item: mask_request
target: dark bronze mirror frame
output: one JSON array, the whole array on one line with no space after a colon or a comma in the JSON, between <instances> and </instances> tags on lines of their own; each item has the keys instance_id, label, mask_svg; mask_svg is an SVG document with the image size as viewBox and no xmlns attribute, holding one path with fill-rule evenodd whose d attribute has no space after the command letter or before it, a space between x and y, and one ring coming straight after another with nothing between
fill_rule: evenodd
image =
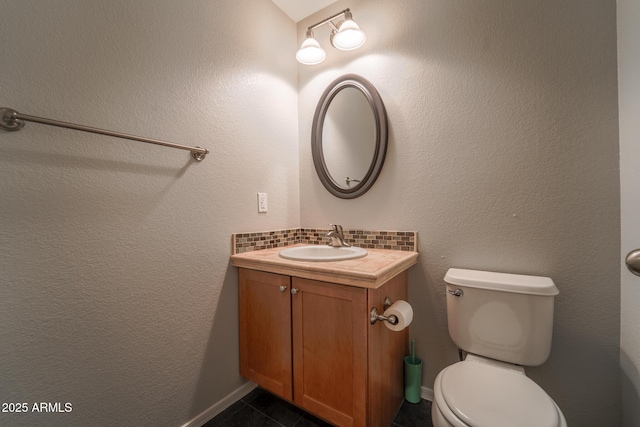
<instances>
[{"instance_id":1,"label":"dark bronze mirror frame","mask_svg":"<svg viewBox=\"0 0 640 427\"><path fill-rule=\"evenodd\" d=\"M316 171L321 182L330 193L337 197L347 199L356 198L362 195L371 188L381 171L385 159L388 141L388 135L387 114L382 99L374 86L367 80L359 75L347 74L333 81L323 93L318 103L313 119L311 144L312 148L312 155ZM366 174L357 185L350 188L345 188L339 185L336 180L328 171L323 152L323 128L325 119L329 106L336 95L345 88L355 88L362 92L371 107L375 125L375 148L373 158Z\"/></svg>"}]
</instances>

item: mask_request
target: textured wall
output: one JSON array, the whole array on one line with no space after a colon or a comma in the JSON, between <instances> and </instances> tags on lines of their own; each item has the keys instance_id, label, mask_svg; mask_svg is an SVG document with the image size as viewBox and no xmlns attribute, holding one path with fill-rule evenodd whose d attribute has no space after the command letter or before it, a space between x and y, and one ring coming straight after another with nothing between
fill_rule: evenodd
<instances>
[{"instance_id":1,"label":"textured wall","mask_svg":"<svg viewBox=\"0 0 640 427\"><path fill-rule=\"evenodd\" d=\"M347 228L416 229L420 234L420 264L410 271L410 291L416 314L412 332L425 363L424 386L431 387L437 372L457 357L447 333L442 277L451 266L547 275L558 283L554 345L548 364L527 370L561 405L571 426L616 425L619 412L618 362L619 298L619 220L614 0L501 2L343 0L299 24L296 43L294 24L269 1L48 1L0 0L0 104L28 113L208 148L213 152L203 163L193 163L186 152L33 124L18 133L0 132L0 392L1 401L72 402L72 414L0 415L0 425L181 425L238 387L236 274L228 261L231 232L342 224ZM314 106L327 83L348 71L361 74L374 83L385 101L390 121L391 145L383 172L370 192L355 201L330 197L316 176L308 147ZM324 65L298 68L298 84L293 54L307 26L348 5L368 35L367 45L355 52L339 52L328 47L327 26L315 32L329 55ZM269 193L269 213L256 214L257 191Z\"/></svg>"},{"instance_id":2,"label":"textured wall","mask_svg":"<svg viewBox=\"0 0 640 427\"><path fill-rule=\"evenodd\" d=\"M0 132L0 402L71 402L71 414L0 414L0 426L180 426L237 388L243 381L238 375L237 274L229 264L231 232L299 226L297 109L295 25L270 1L57 0L53 1L0 0L0 105L26 113L208 148L212 153L200 164L183 151L33 124L16 133ZM257 214L256 192L268 192L269 213Z\"/></svg>"},{"instance_id":3,"label":"textured wall","mask_svg":"<svg viewBox=\"0 0 640 427\"><path fill-rule=\"evenodd\" d=\"M355 52L341 52L329 47L327 25L314 31L329 56L323 64L311 67L299 65L299 106L301 227L340 223L346 228L410 229L419 231L419 264L410 271L410 299L416 313L410 332L425 363L423 385L431 389L437 372L458 358L447 331L443 276L448 268L457 267L551 276L561 291L556 301L554 340L551 356L545 365L526 371L549 392L566 414L569 425L585 427L615 426L619 418L620 241L616 56L616 4L614 0L517 1L383 0L342 0L298 24L298 42L302 42L305 28L336 11L349 6L357 23L367 32L367 44ZM322 186L313 168L309 142L314 108L325 86L339 75L348 73L361 74L377 86L389 114L390 149L380 178L368 193L354 201L334 198Z\"/></svg>"},{"instance_id":4,"label":"textured wall","mask_svg":"<svg viewBox=\"0 0 640 427\"><path fill-rule=\"evenodd\" d=\"M621 183L622 259L629 252L640 247L640 224L637 219L640 212L640 194L637 189L640 178L640 122L637 117L640 106L640 30L637 24L640 20L640 3L633 0L618 0L618 43L619 89L620 143L620 167ZM637 330L640 323L640 278L634 276L622 264L621 311L621 327L620 352L622 372L622 426L627 427L635 427L640 425L640 335Z\"/></svg>"}]
</instances>

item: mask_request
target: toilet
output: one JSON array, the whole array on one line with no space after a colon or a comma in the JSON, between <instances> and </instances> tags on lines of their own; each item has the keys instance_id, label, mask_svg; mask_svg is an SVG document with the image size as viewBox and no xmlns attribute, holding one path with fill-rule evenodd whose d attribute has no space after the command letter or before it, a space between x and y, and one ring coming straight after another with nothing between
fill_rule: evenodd
<instances>
[{"instance_id":1,"label":"toilet","mask_svg":"<svg viewBox=\"0 0 640 427\"><path fill-rule=\"evenodd\" d=\"M560 292L549 277L531 276L452 268L445 274L449 335L465 356L464 360L447 367L437 375L434 386L434 400L432 404L432 422L435 427L566 427L567 423L561 410L547 393L525 374L524 366L538 366L546 361L551 350L554 298Z\"/></svg>"}]
</instances>

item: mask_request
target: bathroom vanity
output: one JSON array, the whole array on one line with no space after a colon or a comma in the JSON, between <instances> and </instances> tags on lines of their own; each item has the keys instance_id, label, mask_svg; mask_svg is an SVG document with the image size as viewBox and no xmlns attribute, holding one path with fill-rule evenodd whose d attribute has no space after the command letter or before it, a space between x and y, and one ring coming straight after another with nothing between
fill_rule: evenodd
<instances>
[{"instance_id":1,"label":"bathroom vanity","mask_svg":"<svg viewBox=\"0 0 640 427\"><path fill-rule=\"evenodd\" d=\"M241 375L298 406L338 426L389 426L404 397L403 374L403 358L408 352L408 329L395 333L379 322L371 325L370 314L372 307L383 313L384 298L407 300L407 269L416 263L418 252L369 249L366 258L333 262L308 262L283 259L278 255L282 247L232 255L232 264L239 268L240 361Z\"/></svg>"}]
</instances>

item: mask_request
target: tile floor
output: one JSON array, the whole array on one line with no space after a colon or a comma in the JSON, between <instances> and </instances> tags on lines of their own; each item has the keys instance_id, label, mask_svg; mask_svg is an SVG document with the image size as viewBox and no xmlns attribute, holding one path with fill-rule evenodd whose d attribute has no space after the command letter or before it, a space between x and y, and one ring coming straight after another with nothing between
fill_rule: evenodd
<instances>
[{"instance_id":1,"label":"tile floor","mask_svg":"<svg viewBox=\"0 0 640 427\"><path fill-rule=\"evenodd\" d=\"M203 427L330 427L331 425L277 397L270 393L259 388L256 388L246 396L206 423ZM431 402L423 400L418 404L411 404L404 401L393 422L390 427L433 427L431 420Z\"/></svg>"}]
</instances>

